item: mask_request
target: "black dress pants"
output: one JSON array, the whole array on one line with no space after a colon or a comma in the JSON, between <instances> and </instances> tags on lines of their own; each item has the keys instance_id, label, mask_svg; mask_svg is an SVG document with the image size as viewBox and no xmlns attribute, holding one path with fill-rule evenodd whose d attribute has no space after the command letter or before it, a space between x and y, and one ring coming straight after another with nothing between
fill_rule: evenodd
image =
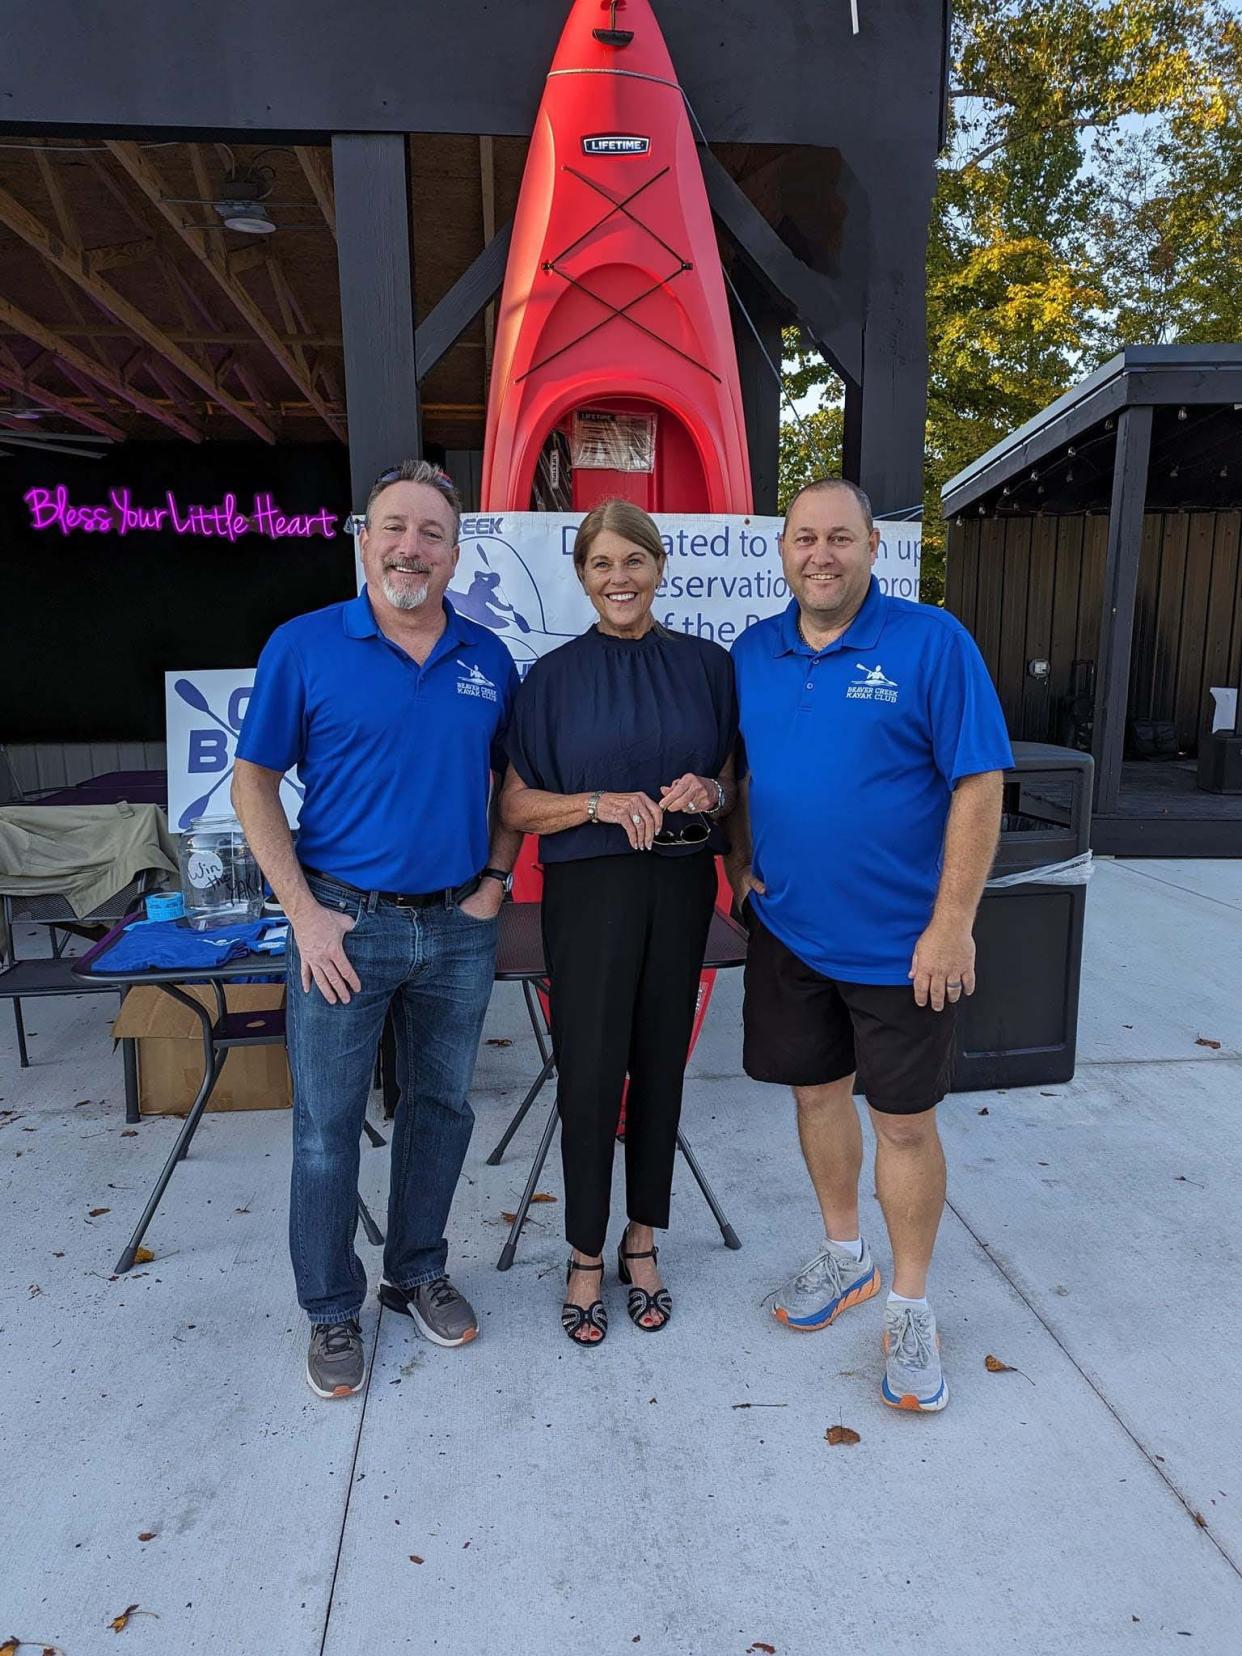
<instances>
[{"instance_id":1,"label":"black dress pants","mask_svg":"<svg viewBox=\"0 0 1242 1656\"><path fill-rule=\"evenodd\" d=\"M602 1254L607 1229L616 1131L625 1077L629 1075L625 1148L628 1217L636 1223L662 1228L668 1226L670 1193L684 1074L708 929L716 890L715 859L706 851L679 858L639 852L545 865L541 924L551 981L551 1029L557 1066L567 1239L582 1255Z\"/></svg>"}]
</instances>

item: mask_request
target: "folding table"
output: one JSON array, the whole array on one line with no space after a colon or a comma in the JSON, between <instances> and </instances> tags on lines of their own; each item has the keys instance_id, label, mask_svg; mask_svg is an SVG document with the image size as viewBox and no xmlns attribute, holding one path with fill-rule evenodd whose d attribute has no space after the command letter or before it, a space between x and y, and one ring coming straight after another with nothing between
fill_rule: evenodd
<instances>
[{"instance_id":1,"label":"folding table","mask_svg":"<svg viewBox=\"0 0 1242 1656\"><path fill-rule=\"evenodd\" d=\"M248 977L282 973L284 956L253 952L234 960L199 967L108 972L107 953L125 929L119 924L73 964L74 975L90 986L109 985L123 990L152 984L195 1015L201 1026L205 1072L198 1092L138 1222L114 1269L121 1275L134 1265L136 1252L164 1194L177 1163L185 1157L229 1052L235 1047L281 1044L285 1041L285 1009L228 1012L225 997L225 983ZM359 1195L358 1213L369 1241L378 1246L385 1238ZM185 990L186 985L210 985L215 1001L215 1014ZM373 1144L382 1145L387 1142L365 1118L362 1127Z\"/></svg>"},{"instance_id":2,"label":"folding table","mask_svg":"<svg viewBox=\"0 0 1242 1656\"><path fill-rule=\"evenodd\" d=\"M541 1068L501 1138L487 1159L490 1166L499 1164L508 1145L556 1067L540 999L551 992L542 939L539 902L508 902L501 908L495 975L498 981L520 981L541 1058ZM748 942L746 931L717 908L713 913L705 949L704 968L727 969L744 964ZM559 1110L554 1100L525 1188L496 1268L508 1271L554 1136ZM719 1227L725 1246L735 1250L741 1246L680 1127L676 1141Z\"/></svg>"}]
</instances>

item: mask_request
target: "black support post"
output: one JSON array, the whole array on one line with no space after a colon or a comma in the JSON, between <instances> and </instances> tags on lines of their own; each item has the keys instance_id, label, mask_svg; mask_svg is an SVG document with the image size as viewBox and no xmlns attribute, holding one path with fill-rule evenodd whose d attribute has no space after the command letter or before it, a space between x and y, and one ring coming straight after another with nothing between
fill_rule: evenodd
<instances>
[{"instance_id":1,"label":"black support post","mask_svg":"<svg viewBox=\"0 0 1242 1656\"><path fill-rule=\"evenodd\" d=\"M1099 633L1092 744L1096 778L1095 814L1111 814L1118 805L1128 704L1129 675L1148 471L1152 420L1150 404L1124 408L1118 416L1102 606Z\"/></svg>"},{"instance_id":2,"label":"black support post","mask_svg":"<svg viewBox=\"0 0 1242 1656\"><path fill-rule=\"evenodd\" d=\"M372 481L387 465L421 454L422 434L416 366L413 237L409 171L405 134L336 134L332 141L332 151L353 509L362 510Z\"/></svg>"},{"instance_id":3,"label":"black support post","mask_svg":"<svg viewBox=\"0 0 1242 1656\"><path fill-rule=\"evenodd\" d=\"M780 433L782 405L780 373L781 357L781 318L754 283L741 276L736 285L747 315L742 315L735 303L733 310L734 333L746 428L755 512L773 516L778 510Z\"/></svg>"}]
</instances>

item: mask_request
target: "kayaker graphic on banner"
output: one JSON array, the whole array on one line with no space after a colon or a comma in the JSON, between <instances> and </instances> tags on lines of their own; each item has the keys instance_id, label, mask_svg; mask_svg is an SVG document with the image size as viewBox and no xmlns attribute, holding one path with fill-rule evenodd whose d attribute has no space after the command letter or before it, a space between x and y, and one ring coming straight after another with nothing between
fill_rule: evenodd
<instances>
[{"instance_id":1,"label":"kayaker graphic on banner","mask_svg":"<svg viewBox=\"0 0 1242 1656\"><path fill-rule=\"evenodd\" d=\"M504 638L522 675L533 661L590 626L595 614L572 569L572 548L581 513L506 512L463 516L460 559L447 594L455 609ZM669 556L653 612L662 625L729 645L753 622L783 609L789 600L778 547L781 518L706 514L655 514ZM881 544L874 571L887 595L918 599L922 524L880 521Z\"/></svg>"}]
</instances>

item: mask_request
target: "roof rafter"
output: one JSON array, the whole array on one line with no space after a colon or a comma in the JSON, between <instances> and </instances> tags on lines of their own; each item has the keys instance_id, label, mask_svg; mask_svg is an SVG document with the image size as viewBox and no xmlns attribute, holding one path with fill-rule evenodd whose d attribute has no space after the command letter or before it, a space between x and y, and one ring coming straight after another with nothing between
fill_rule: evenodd
<instances>
[{"instance_id":1,"label":"roof rafter","mask_svg":"<svg viewBox=\"0 0 1242 1656\"><path fill-rule=\"evenodd\" d=\"M138 308L101 276L91 274L82 252L67 245L62 238L54 234L8 192L0 188L0 221L74 282L84 293L191 381L204 390L213 401L266 442L274 443L274 434L258 416L217 384L213 375L198 365Z\"/></svg>"},{"instance_id":2,"label":"roof rafter","mask_svg":"<svg viewBox=\"0 0 1242 1656\"><path fill-rule=\"evenodd\" d=\"M19 368L15 370L6 363L0 363L0 384L29 397L35 402L96 433L118 440L124 440L126 434L122 429L88 409L82 409L33 380Z\"/></svg>"},{"instance_id":3,"label":"roof rafter","mask_svg":"<svg viewBox=\"0 0 1242 1656\"><path fill-rule=\"evenodd\" d=\"M294 152L306 179L315 197L334 240L337 234L334 192L334 184L329 160L325 160L325 152L306 146L295 146Z\"/></svg>"},{"instance_id":4,"label":"roof rafter","mask_svg":"<svg viewBox=\"0 0 1242 1656\"><path fill-rule=\"evenodd\" d=\"M95 360L56 334L49 327L0 296L0 320L31 341L39 345L58 361L70 366L90 380L108 389L135 408L196 443L202 440L201 433L174 413L163 408L130 385L114 367Z\"/></svg>"},{"instance_id":5,"label":"roof rafter","mask_svg":"<svg viewBox=\"0 0 1242 1656\"><path fill-rule=\"evenodd\" d=\"M107 150L185 245L189 248L291 381L319 413L334 434L344 443L346 430L327 402L321 397L294 351L290 348L237 278L229 272L223 251L212 246L208 235L187 222L179 206L165 199L165 189L152 163L136 143L108 140ZM201 193L205 194L206 170L197 145L190 145L191 161Z\"/></svg>"}]
</instances>

